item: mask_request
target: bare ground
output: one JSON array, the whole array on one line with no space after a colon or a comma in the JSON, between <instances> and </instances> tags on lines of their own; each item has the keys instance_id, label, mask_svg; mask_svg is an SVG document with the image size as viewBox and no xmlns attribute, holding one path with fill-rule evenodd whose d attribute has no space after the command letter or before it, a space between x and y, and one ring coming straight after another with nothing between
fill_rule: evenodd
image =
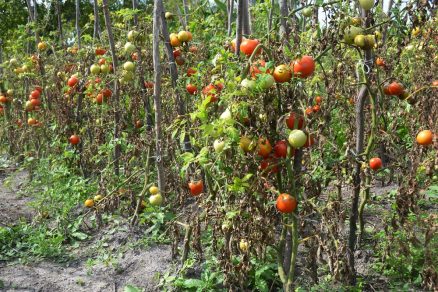
<instances>
[{"instance_id":1,"label":"bare ground","mask_svg":"<svg viewBox=\"0 0 438 292\"><path fill-rule=\"evenodd\" d=\"M120 253L110 266L99 263L91 266L86 261L93 258L91 246L95 245L98 240L102 241L108 234L108 229L104 228L94 235L93 239L82 244L80 248L73 251L68 255L74 259L64 263L54 262L46 260L39 262L27 264L12 262L0 262L0 291L80 291L123 291L126 285L131 285L141 288L145 291L158 291L158 275L165 272L171 265L170 247L166 245L159 245L144 249L121 248L131 236L129 231L117 231L116 234L111 233L110 248L112 253ZM32 198L18 195L18 190L27 180L28 176L27 172L20 172L6 180L4 174L0 178L0 222L2 226L9 226L21 219L30 222L35 212L28 204Z\"/></svg>"}]
</instances>

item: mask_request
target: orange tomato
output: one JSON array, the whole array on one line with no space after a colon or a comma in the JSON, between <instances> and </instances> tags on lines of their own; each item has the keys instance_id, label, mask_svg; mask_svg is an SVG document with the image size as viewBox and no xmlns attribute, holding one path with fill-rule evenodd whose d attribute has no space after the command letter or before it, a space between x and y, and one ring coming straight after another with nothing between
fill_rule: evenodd
<instances>
[{"instance_id":1,"label":"orange tomato","mask_svg":"<svg viewBox=\"0 0 438 292\"><path fill-rule=\"evenodd\" d=\"M203 191L204 185L202 180L198 180L200 181L193 181L189 182L188 186L190 190L192 196L196 196L200 195Z\"/></svg>"},{"instance_id":2,"label":"orange tomato","mask_svg":"<svg viewBox=\"0 0 438 292\"><path fill-rule=\"evenodd\" d=\"M283 193L278 196L276 203L277 210L282 213L293 213L297 206L297 200L293 197L288 194L284 193Z\"/></svg>"},{"instance_id":3,"label":"orange tomato","mask_svg":"<svg viewBox=\"0 0 438 292\"><path fill-rule=\"evenodd\" d=\"M433 135L432 131L428 130L423 130L418 133L416 137L416 140L418 144L425 146L432 144L433 140Z\"/></svg>"},{"instance_id":4,"label":"orange tomato","mask_svg":"<svg viewBox=\"0 0 438 292\"><path fill-rule=\"evenodd\" d=\"M258 44L260 43L259 40L255 39L245 39L247 40L243 40L240 46L240 51L244 53L245 55L250 56L251 56Z\"/></svg>"},{"instance_id":5,"label":"orange tomato","mask_svg":"<svg viewBox=\"0 0 438 292\"><path fill-rule=\"evenodd\" d=\"M260 138L258 142L258 155L263 156L261 157L265 158L271 153L272 149L272 147L268 139L262 138Z\"/></svg>"},{"instance_id":6,"label":"orange tomato","mask_svg":"<svg viewBox=\"0 0 438 292\"><path fill-rule=\"evenodd\" d=\"M400 83L396 82L392 82L388 87L388 91L390 95L394 95L397 96L402 94L404 90L404 86Z\"/></svg>"}]
</instances>

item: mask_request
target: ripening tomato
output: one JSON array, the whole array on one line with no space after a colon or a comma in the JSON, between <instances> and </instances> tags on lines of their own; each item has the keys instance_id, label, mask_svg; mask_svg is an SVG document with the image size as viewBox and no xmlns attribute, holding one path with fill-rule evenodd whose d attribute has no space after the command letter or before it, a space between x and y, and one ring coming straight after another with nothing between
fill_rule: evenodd
<instances>
[{"instance_id":1,"label":"ripening tomato","mask_svg":"<svg viewBox=\"0 0 438 292\"><path fill-rule=\"evenodd\" d=\"M319 105L320 104L322 103L322 97L320 96L316 96L315 99L315 103Z\"/></svg>"},{"instance_id":2,"label":"ripening tomato","mask_svg":"<svg viewBox=\"0 0 438 292\"><path fill-rule=\"evenodd\" d=\"M99 66L100 65L102 65L106 64L106 59L102 58L101 57L98 61Z\"/></svg>"},{"instance_id":3,"label":"ripening tomato","mask_svg":"<svg viewBox=\"0 0 438 292\"><path fill-rule=\"evenodd\" d=\"M261 59L257 61L250 67L250 73L253 78L256 78L257 75L263 73L263 72L269 74L270 72L270 70L263 70L262 72L261 68L265 68L266 66L266 62L263 60Z\"/></svg>"},{"instance_id":4,"label":"ripening tomato","mask_svg":"<svg viewBox=\"0 0 438 292\"><path fill-rule=\"evenodd\" d=\"M303 56L301 59L295 60L293 64L292 63L292 68L295 75L301 78L305 78L308 77L313 74L313 73L315 69L315 63L314 59L310 56Z\"/></svg>"},{"instance_id":5,"label":"ripening tomato","mask_svg":"<svg viewBox=\"0 0 438 292\"><path fill-rule=\"evenodd\" d=\"M177 34L173 33L171 34L170 35L170 43L172 47L177 47L181 45L181 41L178 38Z\"/></svg>"},{"instance_id":6,"label":"ripening tomato","mask_svg":"<svg viewBox=\"0 0 438 292\"><path fill-rule=\"evenodd\" d=\"M185 59L181 56L179 56L175 58L175 61L177 65L181 66L185 64Z\"/></svg>"},{"instance_id":7,"label":"ripening tomato","mask_svg":"<svg viewBox=\"0 0 438 292\"><path fill-rule=\"evenodd\" d=\"M425 146L432 144L433 140L433 135L432 131L428 130L423 130L418 133L416 137L416 140L418 144Z\"/></svg>"},{"instance_id":8,"label":"ripening tomato","mask_svg":"<svg viewBox=\"0 0 438 292\"><path fill-rule=\"evenodd\" d=\"M188 185L189 188L192 196L196 196L200 195L203 191L204 185L202 180L198 180L200 181L191 181Z\"/></svg>"},{"instance_id":9,"label":"ripening tomato","mask_svg":"<svg viewBox=\"0 0 438 292\"><path fill-rule=\"evenodd\" d=\"M194 53L196 53L198 51L198 47L194 45L193 45L189 47L189 52Z\"/></svg>"},{"instance_id":10,"label":"ripening tomato","mask_svg":"<svg viewBox=\"0 0 438 292\"><path fill-rule=\"evenodd\" d=\"M112 96L112 91L110 89L106 88L104 89L102 89L101 92L103 96L103 97L108 98Z\"/></svg>"},{"instance_id":11,"label":"ripening tomato","mask_svg":"<svg viewBox=\"0 0 438 292\"><path fill-rule=\"evenodd\" d=\"M79 81L77 77L75 76L71 76L67 83L69 87L74 87L78 82Z\"/></svg>"},{"instance_id":12,"label":"ripening tomato","mask_svg":"<svg viewBox=\"0 0 438 292\"><path fill-rule=\"evenodd\" d=\"M384 59L380 57L379 56L376 60L376 65L380 67L385 67L386 64L385 63Z\"/></svg>"},{"instance_id":13,"label":"ripening tomato","mask_svg":"<svg viewBox=\"0 0 438 292\"><path fill-rule=\"evenodd\" d=\"M2 95L0 95L0 103L7 103L9 100L6 96Z\"/></svg>"},{"instance_id":14,"label":"ripening tomato","mask_svg":"<svg viewBox=\"0 0 438 292\"><path fill-rule=\"evenodd\" d=\"M306 108L305 113L307 116L311 115L313 112L313 108L310 106Z\"/></svg>"},{"instance_id":15,"label":"ripening tomato","mask_svg":"<svg viewBox=\"0 0 438 292\"><path fill-rule=\"evenodd\" d=\"M80 137L77 135L73 135L69 138L69 142L73 145L76 145L80 143Z\"/></svg>"},{"instance_id":16,"label":"ripening tomato","mask_svg":"<svg viewBox=\"0 0 438 292\"><path fill-rule=\"evenodd\" d=\"M139 129L140 128L143 126L143 122L141 120L137 120L135 123L135 128Z\"/></svg>"},{"instance_id":17,"label":"ripening tomato","mask_svg":"<svg viewBox=\"0 0 438 292\"><path fill-rule=\"evenodd\" d=\"M393 95L397 96L402 94L404 90L404 86L400 83L396 82L392 82L388 87L388 93L389 91L390 95Z\"/></svg>"},{"instance_id":18,"label":"ripening tomato","mask_svg":"<svg viewBox=\"0 0 438 292\"><path fill-rule=\"evenodd\" d=\"M265 158L271 153L272 149L272 147L268 139L262 138L260 138L258 142L258 155L259 155L264 158Z\"/></svg>"},{"instance_id":19,"label":"ripening tomato","mask_svg":"<svg viewBox=\"0 0 438 292\"><path fill-rule=\"evenodd\" d=\"M432 82L432 86L434 86L438 87L438 80L435 80Z\"/></svg>"},{"instance_id":20,"label":"ripening tomato","mask_svg":"<svg viewBox=\"0 0 438 292\"><path fill-rule=\"evenodd\" d=\"M28 125L35 125L37 122L38 121L34 118L29 118L28 121Z\"/></svg>"},{"instance_id":21,"label":"ripening tomato","mask_svg":"<svg viewBox=\"0 0 438 292\"><path fill-rule=\"evenodd\" d=\"M145 88L152 89L154 88L154 83L150 81L145 81L144 84Z\"/></svg>"},{"instance_id":22,"label":"ripening tomato","mask_svg":"<svg viewBox=\"0 0 438 292\"><path fill-rule=\"evenodd\" d=\"M313 112L319 112L320 110L320 105L316 104L318 105L314 105L312 108Z\"/></svg>"},{"instance_id":23,"label":"ripening tomato","mask_svg":"<svg viewBox=\"0 0 438 292\"><path fill-rule=\"evenodd\" d=\"M191 84L187 84L186 87L187 92L192 95L194 95L196 93L197 89L197 87L195 85Z\"/></svg>"},{"instance_id":24,"label":"ripening tomato","mask_svg":"<svg viewBox=\"0 0 438 292\"><path fill-rule=\"evenodd\" d=\"M295 113L291 112L289 116L286 120L286 123L288 128L293 130L294 129L302 129L304 125L304 118L301 116L295 116ZM295 125L295 121L297 117L297 125Z\"/></svg>"},{"instance_id":25,"label":"ripening tomato","mask_svg":"<svg viewBox=\"0 0 438 292\"><path fill-rule=\"evenodd\" d=\"M290 81L290 80L292 77L292 73L290 69L287 65L286 65L283 64L276 67L273 74L274 78L277 83L282 83Z\"/></svg>"},{"instance_id":26,"label":"ripening tomato","mask_svg":"<svg viewBox=\"0 0 438 292\"><path fill-rule=\"evenodd\" d=\"M35 90L39 91L40 95L43 91L43 90L41 86L35 86L34 90L35 88Z\"/></svg>"},{"instance_id":27,"label":"ripening tomato","mask_svg":"<svg viewBox=\"0 0 438 292\"><path fill-rule=\"evenodd\" d=\"M382 166L382 162L380 158L376 157L370 159L369 164L371 169L376 170L380 169Z\"/></svg>"},{"instance_id":28,"label":"ripening tomato","mask_svg":"<svg viewBox=\"0 0 438 292\"><path fill-rule=\"evenodd\" d=\"M283 193L278 196L276 203L277 210L282 213L293 213L297 206L297 200L293 197L288 194L284 193Z\"/></svg>"},{"instance_id":29,"label":"ripening tomato","mask_svg":"<svg viewBox=\"0 0 438 292\"><path fill-rule=\"evenodd\" d=\"M274 156L278 158L286 158L287 154L287 148L288 142L287 144L286 140L281 140L277 142L274 147Z\"/></svg>"},{"instance_id":30,"label":"ripening tomato","mask_svg":"<svg viewBox=\"0 0 438 292\"><path fill-rule=\"evenodd\" d=\"M103 94L99 93L96 97L95 100L97 104L102 104L103 102Z\"/></svg>"},{"instance_id":31,"label":"ripening tomato","mask_svg":"<svg viewBox=\"0 0 438 292\"><path fill-rule=\"evenodd\" d=\"M255 39L245 39L247 40L243 40L240 46L240 51L244 53L245 55L250 56L251 56L255 49L259 44L260 43L259 40Z\"/></svg>"},{"instance_id":32,"label":"ripening tomato","mask_svg":"<svg viewBox=\"0 0 438 292\"><path fill-rule=\"evenodd\" d=\"M197 70L191 67L187 69L187 76L190 77L195 74L196 74Z\"/></svg>"},{"instance_id":33,"label":"ripening tomato","mask_svg":"<svg viewBox=\"0 0 438 292\"><path fill-rule=\"evenodd\" d=\"M35 107L36 106L40 106L41 104L41 100L39 98L35 98L31 100L31 104Z\"/></svg>"}]
</instances>

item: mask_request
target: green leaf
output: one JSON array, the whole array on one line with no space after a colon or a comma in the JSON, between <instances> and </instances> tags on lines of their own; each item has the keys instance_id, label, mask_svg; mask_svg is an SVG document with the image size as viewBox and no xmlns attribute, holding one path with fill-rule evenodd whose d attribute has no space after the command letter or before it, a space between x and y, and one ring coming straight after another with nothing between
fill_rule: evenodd
<instances>
[{"instance_id":1,"label":"green leaf","mask_svg":"<svg viewBox=\"0 0 438 292\"><path fill-rule=\"evenodd\" d=\"M126 285L124 288L124 292L142 292L143 290L137 287L130 285Z\"/></svg>"},{"instance_id":2,"label":"green leaf","mask_svg":"<svg viewBox=\"0 0 438 292\"><path fill-rule=\"evenodd\" d=\"M433 198L438 198L438 185L433 185L429 187L426 192L426 196Z\"/></svg>"},{"instance_id":3,"label":"green leaf","mask_svg":"<svg viewBox=\"0 0 438 292\"><path fill-rule=\"evenodd\" d=\"M80 240L84 240L88 238L88 235L84 233L80 232L75 232L70 235L75 238Z\"/></svg>"},{"instance_id":4,"label":"green leaf","mask_svg":"<svg viewBox=\"0 0 438 292\"><path fill-rule=\"evenodd\" d=\"M186 279L185 281L184 279L183 287L188 288L198 288L202 287L204 282L202 280L196 279Z\"/></svg>"},{"instance_id":5,"label":"green leaf","mask_svg":"<svg viewBox=\"0 0 438 292\"><path fill-rule=\"evenodd\" d=\"M226 14L227 13L227 9L225 4L222 2L218 0L215 0L215 2L216 6Z\"/></svg>"}]
</instances>

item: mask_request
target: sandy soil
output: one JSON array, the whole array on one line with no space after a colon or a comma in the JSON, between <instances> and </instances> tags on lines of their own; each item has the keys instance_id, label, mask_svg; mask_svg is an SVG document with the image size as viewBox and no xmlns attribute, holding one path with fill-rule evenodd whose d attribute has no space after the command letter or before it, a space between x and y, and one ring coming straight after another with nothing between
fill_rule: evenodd
<instances>
[{"instance_id":1,"label":"sandy soil","mask_svg":"<svg viewBox=\"0 0 438 292\"><path fill-rule=\"evenodd\" d=\"M166 245L152 246L146 250L140 249L129 249L116 260L117 266L98 264L88 267L86 262L89 258L90 249L83 246L78 250L72 251L72 256L75 260L64 263L53 262L45 260L40 262L27 264L6 262L0 262L0 291L42 291L46 292L59 291L90 291L94 292L103 291L123 291L126 285L133 285L148 291L158 291L158 275L166 271L171 264L170 247ZM4 226L9 226L19 219L31 221L34 212L28 204L32 198L20 196L17 190L27 181L27 172L19 172L10 179L11 183L8 185L5 174L0 177L0 223ZM132 236L127 232L117 232L117 234L111 234L111 238L116 240L111 241L111 250L117 251ZM102 229L89 241L84 243L85 246L91 246L98 240L107 235L108 229Z\"/></svg>"}]
</instances>

